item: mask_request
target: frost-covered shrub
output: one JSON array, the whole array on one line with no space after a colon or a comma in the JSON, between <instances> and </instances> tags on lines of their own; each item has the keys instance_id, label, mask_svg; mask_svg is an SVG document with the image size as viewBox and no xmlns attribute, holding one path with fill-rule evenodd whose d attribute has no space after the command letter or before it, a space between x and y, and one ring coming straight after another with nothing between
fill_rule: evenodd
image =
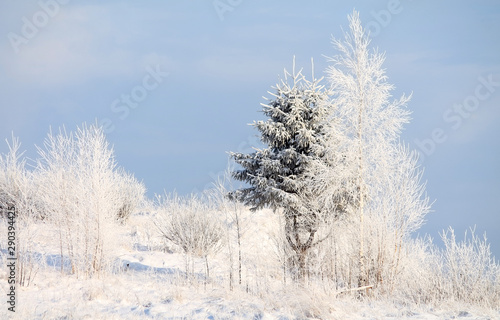
<instances>
[{"instance_id":1,"label":"frost-covered shrub","mask_svg":"<svg viewBox=\"0 0 500 320\"><path fill-rule=\"evenodd\" d=\"M207 276L209 276L208 255L216 252L221 248L224 231L221 223L211 203L206 199L202 199L194 195L186 198L182 198L177 195L165 195L165 197L158 196L159 208L155 220L155 224L162 236L182 251L186 256L186 272L188 272L188 256L200 257L205 259Z\"/></svg>"},{"instance_id":2,"label":"frost-covered shrub","mask_svg":"<svg viewBox=\"0 0 500 320\"><path fill-rule=\"evenodd\" d=\"M412 303L422 303L435 305L445 302L459 302L493 308L500 306L500 266L491 255L490 249L485 237L481 239L472 228L470 234L466 232L464 240L457 241L454 230L450 228L441 235L444 245L444 249L439 249L429 238L412 240L405 242L403 251L399 262L400 267L388 292L393 298Z\"/></svg>"},{"instance_id":3,"label":"frost-covered shrub","mask_svg":"<svg viewBox=\"0 0 500 320\"><path fill-rule=\"evenodd\" d=\"M143 203L146 190L144 184L138 181L133 175L128 173L121 168L115 172L115 179L116 191L118 198L118 206L117 219L122 222L125 222L132 213Z\"/></svg>"},{"instance_id":4,"label":"frost-covered shrub","mask_svg":"<svg viewBox=\"0 0 500 320\"><path fill-rule=\"evenodd\" d=\"M184 199L176 195L161 198L161 208L158 214L159 216L156 222L157 227L163 236L181 249L184 253L199 256L205 256L218 248L222 237L222 227L209 205L201 199L195 196Z\"/></svg>"},{"instance_id":5,"label":"frost-covered shrub","mask_svg":"<svg viewBox=\"0 0 500 320\"><path fill-rule=\"evenodd\" d=\"M106 269L109 264L108 258L114 239L112 232L121 208L124 219L136 203L135 190L130 199L125 198L132 193L122 191L130 187L133 191L138 186L126 186L127 183L137 183L134 179L116 170L116 164L113 151L106 139L101 128L94 125L90 126L84 125L74 133L68 133L64 130L59 130L58 135L50 132L44 143L43 148L38 148L39 157L36 169L39 188L39 196L48 219L56 228L59 235L58 239L61 257L61 271L65 265L69 265L72 273L85 277L90 277ZM141 186L136 193L142 192ZM125 203L129 207L122 209Z\"/></svg>"},{"instance_id":6,"label":"frost-covered shrub","mask_svg":"<svg viewBox=\"0 0 500 320\"><path fill-rule=\"evenodd\" d=\"M33 173L26 169L26 160L20 150L20 144L19 139L13 137L11 143L8 142L9 152L4 155L0 155L0 216L6 224L5 231L9 225L15 234L15 253L17 254L19 271L17 274L17 282L22 285L29 285L33 280L37 272L38 262L37 256L32 251L32 246L36 237L36 232L30 227L37 221L40 216L40 208L36 200L37 190ZM15 213L14 219L6 219L9 211ZM10 244L4 247L12 247ZM4 241L7 237L0 240Z\"/></svg>"},{"instance_id":7,"label":"frost-covered shrub","mask_svg":"<svg viewBox=\"0 0 500 320\"><path fill-rule=\"evenodd\" d=\"M497 308L500 304L500 266L495 260L491 253L490 248L485 235L481 238L475 234L475 229L471 229L469 235L466 231L463 241L457 242L454 230L450 227L447 231L440 234L446 248L442 252L443 263L441 288L454 300Z\"/></svg>"},{"instance_id":8,"label":"frost-covered shrub","mask_svg":"<svg viewBox=\"0 0 500 320\"><path fill-rule=\"evenodd\" d=\"M439 251L432 242L431 238L424 239L418 238L416 239L411 239L405 242L402 251L399 263L400 266L398 272L394 277L390 285L385 287L386 290L379 293L388 294L395 299L398 299L407 303L427 304L437 302L443 300L443 292L440 288L440 284L442 265L442 260L440 256Z\"/></svg>"},{"instance_id":9,"label":"frost-covered shrub","mask_svg":"<svg viewBox=\"0 0 500 320\"><path fill-rule=\"evenodd\" d=\"M36 205L36 189L33 173L26 168L26 160L20 150L21 145L18 138L12 137L12 142L8 142L9 152L4 155L0 155L0 207L5 208L12 206L16 207L17 214L22 217L35 216L39 215L39 209Z\"/></svg>"}]
</instances>

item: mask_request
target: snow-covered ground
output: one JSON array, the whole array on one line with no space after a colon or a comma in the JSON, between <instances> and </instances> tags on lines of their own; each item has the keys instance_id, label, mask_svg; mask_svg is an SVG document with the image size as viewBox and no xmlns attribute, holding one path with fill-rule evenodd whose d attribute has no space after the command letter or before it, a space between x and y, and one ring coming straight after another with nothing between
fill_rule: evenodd
<instances>
[{"instance_id":1,"label":"snow-covered ground","mask_svg":"<svg viewBox=\"0 0 500 320\"><path fill-rule=\"evenodd\" d=\"M30 286L17 288L17 309L15 313L9 312L4 298L0 312L1 319L229 319L448 319L500 319L500 311L491 310L456 304L442 305L438 308L425 305L410 305L367 298L363 300L329 294L320 288L303 290L293 284L284 285L278 275L266 273L266 267L276 262L271 244L273 240L272 231L276 222L268 210L255 213L251 220L245 220L247 231L243 240L245 253L243 285L229 289L227 272L224 268L226 256L223 251L210 259L212 281L205 283L205 262L201 259L194 259L195 280L186 280L186 260L182 254L165 249L164 243L156 231L148 214L134 214L127 223L111 231L115 234L115 244L112 252L114 264L114 270L97 278L82 280L68 274L61 275L55 232L42 223L35 225L36 237L33 249L41 260L35 265L36 275ZM0 281L3 297L7 289L6 250L2 248Z\"/></svg>"}]
</instances>

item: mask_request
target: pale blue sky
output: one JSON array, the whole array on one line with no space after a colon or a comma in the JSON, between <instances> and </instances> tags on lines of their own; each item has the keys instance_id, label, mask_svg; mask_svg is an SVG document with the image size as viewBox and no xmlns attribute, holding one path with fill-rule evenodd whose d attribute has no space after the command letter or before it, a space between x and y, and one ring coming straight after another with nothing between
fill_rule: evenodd
<instances>
[{"instance_id":1,"label":"pale blue sky","mask_svg":"<svg viewBox=\"0 0 500 320\"><path fill-rule=\"evenodd\" d=\"M413 112L413 119L404 132L403 140L422 151L429 196L436 201L422 233L428 232L436 239L439 231L451 224L460 234L469 226L476 225L479 232L487 231L496 257L500 256L500 125L500 3L496 1L349 1L322 1L310 2L229 0L211 1L90 1L44 0L37 2L3 0L0 4L0 137L8 138L12 131L19 136L28 155L35 157L35 144L41 145L50 126L72 129L86 121L106 120L111 131L107 137L115 147L118 163L145 182L150 195L176 189L181 194L204 189L227 164L227 151L248 151L257 140L255 131L246 124L262 117L259 105L284 68L290 68L294 54L298 64L310 71L309 58L314 57L316 74L320 75L328 64L323 56L335 54L330 44L330 35L341 36L341 27L348 28L347 16L354 8L360 11L362 21L374 34L373 45L387 53L386 67L390 82L396 85L395 95L414 92L409 107ZM1 143L0 152L7 151L6 143ZM466 108L454 106L466 103Z\"/></svg>"}]
</instances>

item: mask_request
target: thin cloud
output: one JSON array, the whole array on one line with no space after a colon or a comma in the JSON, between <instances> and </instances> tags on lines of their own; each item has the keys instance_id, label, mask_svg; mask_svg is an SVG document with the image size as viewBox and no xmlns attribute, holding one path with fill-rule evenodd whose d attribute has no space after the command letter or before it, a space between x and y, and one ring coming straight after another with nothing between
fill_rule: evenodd
<instances>
[{"instance_id":1,"label":"thin cloud","mask_svg":"<svg viewBox=\"0 0 500 320\"><path fill-rule=\"evenodd\" d=\"M112 21L115 14L112 6L100 6L93 5L63 8L50 24L50 30L42 30L26 44L21 45L18 53L5 45L0 56L0 65L5 71L9 78L20 83L52 87L72 85L103 77L134 77L144 71L144 65L153 63L172 64L170 59L166 56L150 53L143 53L138 47L123 45L132 42L136 35L120 30L120 26L114 25Z\"/></svg>"}]
</instances>

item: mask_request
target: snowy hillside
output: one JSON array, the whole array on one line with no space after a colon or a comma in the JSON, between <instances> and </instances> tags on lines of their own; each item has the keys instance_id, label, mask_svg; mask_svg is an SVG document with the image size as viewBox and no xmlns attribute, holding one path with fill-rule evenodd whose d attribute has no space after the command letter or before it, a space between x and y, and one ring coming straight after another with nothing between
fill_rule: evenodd
<instances>
[{"instance_id":1,"label":"snowy hillside","mask_svg":"<svg viewBox=\"0 0 500 320\"><path fill-rule=\"evenodd\" d=\"M273 249L273 229L278 222L268 209L254 213L244 212L245 226L248 230L243 241L246 247L245 252L243 284L230 292L225 268L227 256L222 252L212 258L213 274L210 281L205 285L204 261L196 259L194 267L197 280L192 281L185 278L185 260L182 254L165 251L164 242L153 225L150 214L134 214L126 225L109 230L115 238L116 247L113 252L115 270L93 279L80 279L68 274L61 274L55 231L42 222L32 226L37 238L32 247L36 261L33 266L34 280L28 287L18 287L17 308L14 316L10 314L10 319L282 319L500 319L500 312L458 303L445 303L437 307L380 300L368 297L359 300L350 296L337 296L327 293L319 284L305 290L294 284L284 285L277 274L275 279L270 273L279 262ZM1 268L0 283L4 293L7 277L6 270ZM6 266L5 255L6 249L2 248L2 266ZM2 314L6 316L4 303Z\"/></svg>"}]
</instances>

